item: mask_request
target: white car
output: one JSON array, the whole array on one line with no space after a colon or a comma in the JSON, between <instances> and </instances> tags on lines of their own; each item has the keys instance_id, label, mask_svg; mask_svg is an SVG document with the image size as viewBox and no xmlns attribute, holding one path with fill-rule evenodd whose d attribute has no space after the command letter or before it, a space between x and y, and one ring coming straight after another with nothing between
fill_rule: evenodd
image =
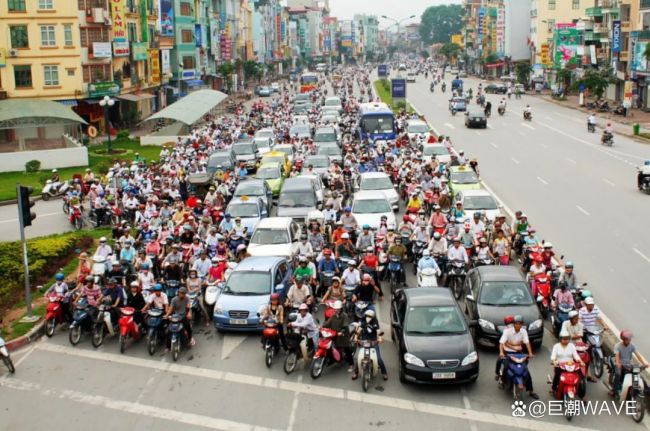
<instances>
[{"instance_id":1,"label":"white car","mask_svg":"<svg viewBox=\"0 0 650 431\"><path fill-rule=\"evenodd\" d=\"M439 162L447 164L451 163L451 154L445 145L441 144L429 144L425 143L422 147L423 162L427 163L431 162L434 155Z\"/></svg>"},{"instance_id":2,"label":"white car","mask_svg":"<svg viewBox=\"0 0 650 431\"><path fill-rule=\"evenodd\" d=\"M408 72L407 74L406 81L408 82L415 83L416 81L416 73L414 72Z\"/></svg>"},{"instance_id":3,"label":"white car","mask_svg":"<svg viewBox=\"0 0 650 431\"><path fill-rule=\"evenodd\" d=\"M271 217L260 220L255 227L248 246L248 252L253 256L290 256L294 242L299 240L301 232L300 226L290 217Z\"/></svg>"},{"instance_id":4,"label":"white car","mask_svg":"<svg viewBox=\"0 0 650 431\"><path fill-rule=\"evenodd\" d=\"M308 125L310 124L309 117L306 115L294 115L292 121L292 125Z\"/></svg>"},{"instance_id":5,"label":"white car","mask_svg":"<svg viewBox=\"0 0 650 431\"><path fill-rule=\"evenodd\" d=\"M464 210L470 219L472 218L474 213L478 211L484 212L487 218L494 221L496 217L502 215L501 207L493 196L488 191L481 189L475 190L460 190L456 193L455 200L462 202Z\"/></svg>"},{"instance_id":6,"label":"white car","mask_svg":"<svg viewBox=\"0 0 650 431\"><path fill-rule=\"evenodd\" d=\"M390 178L386 173L380 172L367 172L359 175L358 180L358 191L363 192L367 192L371 191L381 192L388 201L393 211L399 211L399 196L393 185L393 184Z\"/></svg>"},{"instance_id":7,"label":"white car","mask_svg":"<svg viewBox=\"0 0 650 431\"><path fill-rule=\"evenodd\" d=\"M343 112L342 102L340 98L336 96L332 96L325 99L323 106L325 109L325 107L330 108L336 108L339 113L339 114Z\"/></svg>"},{"instance_id":8,"label":"white car","mask_svg":"<svg viewBox=\"0 0 650 431\"><path fill-rule=\"evenodd\" d=\"M277 82L273 82L270 86L273 92L278 93L280 90L280 84Z\"/></svg>"},{"instance_id":9,"label":"white car","mask_svg":"<svg viewBox=\"0 0 650 431\"><path fill-rule=\"evenodd\" d=\"M265 154L271 151L273 147L273 142L272 138L268 137L257 137L257 136L253 138L253 142L254 142L260 154L261 155Z\"/></svg>"},{"instance_id":10,"label":"white car","mask_svg":"<svg viewBox=\"0 0 650 431\"><path fill-rule=\"evenodd\" d=\"M389 203L384 194L378 191L360 191L353 194L352 210L352 214L355 218L359 227L367 225L374 229L379 229L382 216L387 217L387 226L396 226L396 218Z\"/></svg>"},{"instance_id":11,"label":"white car","mask_svg":"<svg viewBox=\"0 0 650 431\"><path fill-rule=\"evenodd\" d=\"M406 128L409 139L417 138L420 137L427 138L429 133L430 129L428 125L425 121L414 119L408 119Z\"/></svg>"}]
</instances>

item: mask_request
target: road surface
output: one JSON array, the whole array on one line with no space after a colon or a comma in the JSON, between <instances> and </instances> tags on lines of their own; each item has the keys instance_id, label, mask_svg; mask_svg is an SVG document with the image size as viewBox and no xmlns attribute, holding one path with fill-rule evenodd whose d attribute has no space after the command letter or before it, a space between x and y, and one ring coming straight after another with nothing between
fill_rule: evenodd
<instances>
[{"instance_id":1,"label":"road surface","mask_svg":"<svg viewBox=\"0 0 650 431\"><path fill-rule=\"evenodd\" d=\"M63 201L59 197L46 202L41 200L36 202L32 210L37 216L32 225L26 228L26 234L27 238L39 237L68 231L73 229L62 209ZM18 209L16 204L0 206L0 241L10 241L19 240L20 236L18 216Z\"/></svg>"}]
</instances>

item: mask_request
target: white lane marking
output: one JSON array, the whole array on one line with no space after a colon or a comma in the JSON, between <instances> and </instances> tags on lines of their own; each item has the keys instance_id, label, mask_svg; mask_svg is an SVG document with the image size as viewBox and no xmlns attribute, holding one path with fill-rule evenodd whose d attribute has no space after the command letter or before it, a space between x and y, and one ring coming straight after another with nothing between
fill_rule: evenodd
<instances>
[{"instance_id":1,"label":"white lane marking","mask_svg":"<svg viewBox=\"0 0 650 431\"><path fill-rule=\"evenodd\" d=\"M494 127L492 125L488 124L487 127L488 128L492 130L494 130Z\"/></svg>"},{"instance_id":2,"label":"white lane marking","mask_svg":"<svg viewBox=\"0 0 650 431\"><path fill-rule=\"evenodd\" d=\"M520 164L520 162L518 160L513 157L510 159L516 164Z\"/></svg>"},{"instance_id":3,"label":"white lane marking","mask_svg":"<svg viewBox=\"0 0 650 431\"><path fill-rule=\"evenodd\" d=\"M37 349L62 354L91 359L94 363L104 362L162 370L168 373L184 374L204 379L221 380L232 383L289 391L335 399L353 401L376 406L424 413L434 416L441 416L534 431L546 431L550 428L548 423L525 419L515 418L510 415L497 414L490 412L481 412L431 403L415 402L410 400L346 390L326 386L314 385L224 371L200 368L171 363L164 364L150 360L134 357L73 348L62 345L57 345L46 342L38 345ZM553 424L553 428L562 431L585 431L584 429L565 425ZM15 380L0 379L0 386ZM135 405L128 402L129 406Z\"/></svg>"},{"instance_id":4,"label":"white lane marking","mask_svg":"<svg viewBox=\"0 0 650 431\"><path fill-rule=\"evenodd\" d=\"M24 355L22 351L19 353L23 355L18 359L13 361L14 365L15 368L19 368L20 365L32 354L36 347L35 343L28 349L24 352ZM16 356L19 354L15 354L11 356Z\"/></svg>"},{"instance_id":5,"label":"white lane marking","mask_svg":"<svg viewBox=\"0 0 650 431\"><path fill-rule=\"evenodd\" d=\"M475 131L476 134L480 136L481 135L483 134L479 131Z\"/></svg>"},{"instance_id":6,"label":"white lane marking","mask_svg":"<svg viewBox=\"0 0 650 431\"><path fill-rule=\"evenodd\" d=\"M221 359L223 360L229 357L231 353L245 341L247 337L246 335L230 334L223 334L222 346Z\"/></svg>"},{"instance_id":7,"label":"white lane marking","mask_svg":"<svg viewBox=\"0 0 650 431\"><path fill-rule=\"evenodd\" d=\"M453 124L448 123L444 123L444 125L452 129L455 129L455 126L451 125Z\"/></svg>"},{"instance_id":8,"label":"white lane marking","mask_svg":"<svg viewBox=\"0 0 650 431\"><path fill-rule=\"evenodd\" d=\"M590 215L590 213L580 206L578 205L576 205L576 207L579 211L588 216Z\"/></svg>"},{"instance_id":9,"label":"white lane marking","mask_svg":"<svg viewBox=\"0 0 650 431\"><path fill-rule=\"evenodd\" d=\"M537 129L532 126L525 123L521 123L521 126L526 127L532 130L536 130Z\"/></svg>"},{"instance_id":10,"label":"white lane marking","mask_svg":"<svg viewBox=\"0 0 650 431\"><path fill-rule=\"evenodd\" d=\"M488 143L494 148L496 149L497 147L498 149L498 145L492 142Z\"/></svg>"},{"instance_id":11,"label":"white lane marking","mask_svg":"<svg viewBox=\"0 0 650 431\"><path fill-rule=\"evenodd\" d=\"M574 160L570 158L567 158L566 160L575 165L576 164L578 163Z\"/></svg>"},{"instance_id":12,"label":"white lane marking","mask_svg":"<svg viewBox=\"0 0 650 431\"><path fill-rule=\"evenodd\" d=\"M139 404L143 399L149 387L154 383L156 379L156 375L160 373L160 371L155 369L154 374L155 375L150 376L142 390L136 399L136 404Z\"/></svg>"},{"instance_id":13,"label":"white lane marking","mask_svg":"<svg viewBox=\"0 0 650 431\"><path fill-rule=\"evenodd\" d=\"M607 184L613 187L616 185L611 181L606 178L603 178L603 181Z\"/></svg>"},{"instance_id":14,"label":"white lane marking","mask_svg":"<svg viewBox=\"0 0 650 431\"><path fill-rule=\"evenodd\" d=\"M57 215L61 215L65 217L65 215L62 211L58 211L58 212L47 213L43 214L38 214L37 212L37 218L48 217L54 216ZM0 220L0 224L3 223L17 222L19 218L11 218L13 219Z\"/></svg>"},{"instance_id":15,"label":"white lane marking","mask_svg":"<svg viewBox=\"0 0 650 431\"><path fill-rule=\"evenodd\" d=\"M17 379L2 378L0 382L0 386L16 390L24 391L37 392L44 396L57 398L74 402L142 416L176 422L209 429L238 431L251 430L272 430L274 429L224 419L189 413L185 413L175 410L133 402L113 399L104 396L51 387L45 387L39 384Z\"/></svg>"},{"instance_id":16,"label":"white lane marking","mask_svg":"<svg viewBox=\"0 0 650 431\"><path fill-rule=\"evenodd\" d=\"M293 398L292 405L290 413L287 427L286 431L293 431L295 423L299 400L299 393L295 391ZM302 383L303 376L299 375L297 379L298 383Z\"/></svg>"},{"instance_id":17,"label":"white lane marking","mask_svg":"<svg viewBox=\"0 0 650 431\"><path fill-rule=\"evenodd\" d=\"M537 178L542 184L547 185L548 185L548 182L542 178L538 176Z\"/></svg>"},{"instance_id":18,"label":"white lane marking","mask_svg":"<svg viewBox=\"0 0 650 431\"><path fill-rule=\"evenodd\" d=\"M466 391L465 387L461 387L461 391L463 402L463 404L466 410L472 410L471 404ZM470 426L470 431L478 431L478 428L476 423L472 421L471 420L469 424Z\"/></svg>"},{"instance_id":19,"label":"white lane marking","mask_svg":"<svg viewBox=\"0 0 650 431\"><path fill-rule=\"evenodd\" d=\"M633 248L633 251L649 263L650 263L650 258L643 253L639 250L637 248Z\"/></svg>"}]
</instances>

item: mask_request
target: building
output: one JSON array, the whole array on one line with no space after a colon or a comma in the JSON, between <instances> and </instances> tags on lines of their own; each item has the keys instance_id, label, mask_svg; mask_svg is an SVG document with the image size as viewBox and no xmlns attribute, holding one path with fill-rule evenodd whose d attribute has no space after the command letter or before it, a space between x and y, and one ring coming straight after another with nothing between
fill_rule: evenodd
<instances>
[{"instance_id":1,"label":"building","mask_svg":"<svg viewBox=\"0 0 650 431\"><path fill-rule=\"evenodd\" d=\"M378 28L379 22L377 16L364 14L354 14L354 20L359 31L359 44L362 48L361 52L366 59L369 52L371 57L378 53L379 42L378 40L379 32Z\"/></svg>"}]
</instances>

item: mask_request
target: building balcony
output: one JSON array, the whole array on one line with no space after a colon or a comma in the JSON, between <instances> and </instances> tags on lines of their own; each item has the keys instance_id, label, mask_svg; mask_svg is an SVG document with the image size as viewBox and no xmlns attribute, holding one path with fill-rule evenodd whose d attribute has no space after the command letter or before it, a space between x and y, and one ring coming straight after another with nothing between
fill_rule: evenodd
<instances>
[{"instance_id":1,"label":"building balcony","mask_svg":"<svg viewBox=\"0 0 650 431\"><path fill-rule=\"evenodd\" d=\"M644 30L638 32L638 39L641 40L650 40L650 30Z\"/></svg>"},{"instance_id":2,"label":"building balcony","mask_svg":"<svg viewBox=\"0 0 650 431\"><path fill-rule=\"evenodd\" d=\"M602 8L611 8L615 7L614 2L613 0L599 0L598 2L598 6Z\"/></svg>"},{"instance_id":3,"label":"building balcony","mask_svg":"<svg viewBox=\"0 0 650 431\"><path fill-rule=\"evenodd\" d=\"M609 29L606 25L602 24L594 24L593 31L594 34L598 34L609 33Z\"/></svg>"}]
</instances>

